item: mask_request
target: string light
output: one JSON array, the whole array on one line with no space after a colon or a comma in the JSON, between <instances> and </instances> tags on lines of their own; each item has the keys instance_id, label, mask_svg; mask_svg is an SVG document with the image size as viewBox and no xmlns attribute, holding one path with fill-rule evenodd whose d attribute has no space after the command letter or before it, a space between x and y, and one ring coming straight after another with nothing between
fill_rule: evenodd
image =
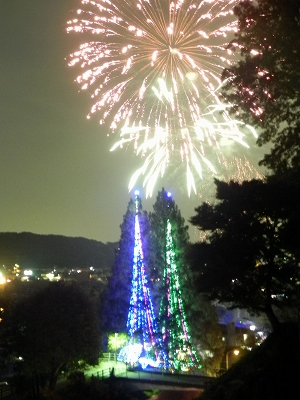
<instances>
[{"instance_id":1,"label":"string light","mask_svg":"<svg viewBox=\"0 0 300 400\"><path fill-rule=\"evenodd\" d=\"M121 352L118 359L133 364L139 362L144 369L148 365L160 367L164 362L165 357L159 345L160 340L158 336L158 328L150 293L147 276L145 268L142 241L139 217L139 209L140 203L139 192L135 191L135 238L133 262L133 272L131 290L131 296L127 322L128 335L130 336L130 341Z\"/></svg>"},{"instance_id":2,"label":"string light","mask_svg":"<svg viewBox=\"0 0 300 400\"><path fill-rule=\"evenodd\" d=\"M177 270L175 250L172 234L171 223L167 218L166 243L166 261L163 279L163 285L165 292L160 305L159 320L161 323L162 339L167 349L168 357L168 366L177 370L187 370L191 368L201 367L195 351L192 346L186 315L182 298L179 276Z\"/></svg>"}]
</instances>

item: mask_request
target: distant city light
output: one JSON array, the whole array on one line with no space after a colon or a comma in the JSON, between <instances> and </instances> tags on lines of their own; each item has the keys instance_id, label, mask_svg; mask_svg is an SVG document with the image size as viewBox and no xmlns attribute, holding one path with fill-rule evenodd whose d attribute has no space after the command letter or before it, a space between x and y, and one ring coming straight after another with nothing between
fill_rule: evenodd
<instances>
[{"instance_id":1,"label":"distant city light","mask_svg":"<svg viewBox=\"0 0 300 400\"><path fill-rule=\"evenodd\" d=\"M54 274L53 273L50 273L46 274L46 276L50 281L53 280L54 276Z\"/></svg>"},{"instance_id":2,"label":"distant city light","mask_svg":"<svg viewBox=\"0 0 300 400\"><path fill-rule=\"evenodd\" d=\"M0 284L5 284L6 283L6 279L3 275L1 271L0 274Z\"/></svg>"}]
</instances>

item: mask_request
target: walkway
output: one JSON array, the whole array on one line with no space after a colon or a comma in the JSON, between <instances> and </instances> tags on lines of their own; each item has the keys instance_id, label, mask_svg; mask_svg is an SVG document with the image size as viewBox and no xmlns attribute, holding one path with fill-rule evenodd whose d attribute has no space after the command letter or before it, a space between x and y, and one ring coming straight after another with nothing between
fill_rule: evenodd
<instances>
[{"instance_id":1,"label":"walkway","mask_svg":"<svg viewBox=\"0 0 300 400\"><path fill-rule=\"evenodd\" d=\"M87 376L97 376L104 379L108 378L114 369L114 376L121 380L122 379L126 379L129 386L134 390L151 390L160 389L160 390L176 388L203 388L216 378L208 377L200 374L184 373L178 373L174 374L163 372L159 372L152 370L148 371L138 370L130 370L126 369L126 365L123 363L115 361L102 361L99 366L89 369L86 373Z\"/></svg>"}]
</instances>

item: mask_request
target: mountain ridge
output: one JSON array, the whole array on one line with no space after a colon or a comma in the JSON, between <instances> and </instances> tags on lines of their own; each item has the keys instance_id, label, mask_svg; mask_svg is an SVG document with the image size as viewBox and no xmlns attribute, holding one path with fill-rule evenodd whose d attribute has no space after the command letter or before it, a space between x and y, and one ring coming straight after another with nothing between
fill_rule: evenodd
<instances>
[{"instance_id":1,"label":"mountain ridge","mask_svg":"<svg viewBox=\"0 0 300 400\"><path fill-rule=\"evenodd\" d=\"M98 269L106 269L111 268L114 261L115 253L118 243L107 242L106 244L92 239L88 239L81 237L71 237L51 234L47 235L36 234L29 232L0 232L0 265L9 268L17 264L23 269L60 268L88 268L92 266Z\"/></svg>"}]
</instances>

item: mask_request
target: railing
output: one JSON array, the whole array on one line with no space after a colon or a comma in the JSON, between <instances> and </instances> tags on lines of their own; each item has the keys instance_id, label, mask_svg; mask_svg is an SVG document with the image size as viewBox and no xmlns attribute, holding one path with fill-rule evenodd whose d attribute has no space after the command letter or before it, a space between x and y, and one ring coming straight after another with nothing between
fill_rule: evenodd
<instances>
[{"instance_id":1,"label":"railing","mask_svg":"<svg viewBox=\"0 0 300 400\"><path fill-rule=\"evenodd\" d=\"M160 371L151 371L133 370L130 368L127 369L125 365L121 366L115 365L117 366L100 369L92 375L96 376L101 379L107 379L111 377L123 378L133 380L139 380L142 382L156 382L156 384L168 384L184 386L194 386L205 387L215 380L215 378L203 375L185 374L173 374L162 370Z\"/></svg>"},{"instance_id":2,"label":"railing","mask_svg":"<svg viewBox=\"0 0 300 400\"><path fill-rule=\"evenodd\" d=\"M109 361L117 361L117 354L113 352L109 352L107 353L103 353L101 359L102 360L106 362Z\"/></svg>"},{"instance_id":3,"label":"railing","mask_svg":"<svg viewBox=\"0 0 300 400\"><path fill-rule=\"evenodd\" d=\"M149 370L145 371L140 369L131 368L129 364L121 363L117 361L117 357L115 353L104 353L101 357L99 367L90 372L88 376L95 376L101 379L106 379L113 376L118 377L146 381L176 382L176 383L193 385L195 384L199 384L203 386L210 384L215 378L200 374L195 371L191 371L188 373L175 373L173 374L162 369L160 370Z\"/></svg>"},{"instance_id":4,"label":"railing","mask_svg":"<svg viewBox=\"0 0 300 400\"><path fill-rule=\"evenodd\" d=\"M13 389L12 385L11 385L6 382L0 382L0 399L1 399L5 398L9 396L13 393Z\"/></svg>"},{"instance_id":5,"label":"railing","mask_svg":"<svg viewBox=\"0 0 300 400\"><path fill-rule=\"evenodd\" d=\"M112 376L126 376L126 368L124 367L110 367L106 368L96 371L95 375L99 378L105 379ZM92 375L93 377L93 374Z\"/></svg>"}]
</instances>

